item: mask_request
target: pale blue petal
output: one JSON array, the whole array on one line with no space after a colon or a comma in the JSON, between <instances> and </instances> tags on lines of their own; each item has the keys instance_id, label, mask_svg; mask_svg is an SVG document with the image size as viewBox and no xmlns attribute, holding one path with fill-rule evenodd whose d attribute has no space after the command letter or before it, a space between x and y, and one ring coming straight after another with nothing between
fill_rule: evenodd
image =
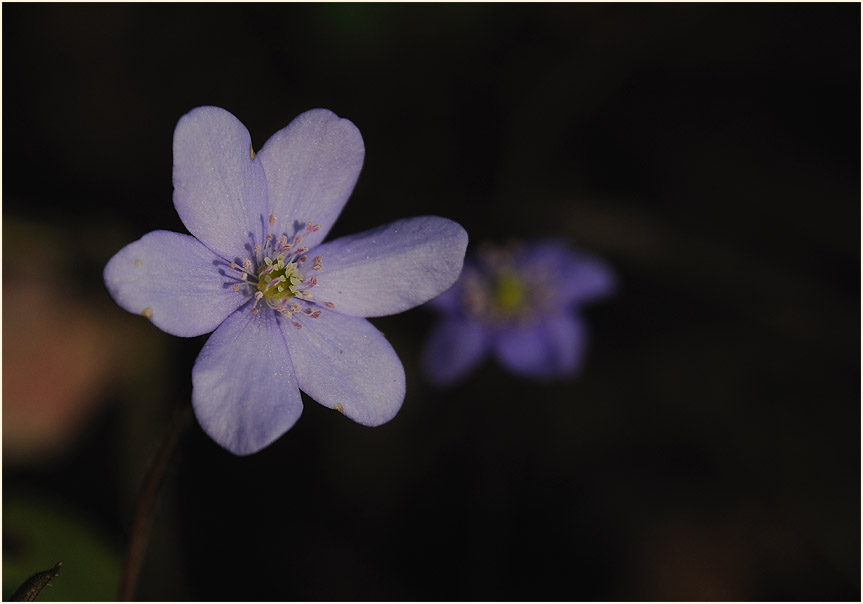
<instances>
[{"instance_id":1,"label":"pale blue petal","mask_svg":"<svg viewBox=\"0 0 863 604\"><path fill-rule=\"evenodd\" d=\"M276 220L272 232L276 238L286 233L290 239L295 233L297 224L301 228L308 222L321 225L321 229L308 235L302 244L309 248L323 241L350 196L361 170L364 158L364 144L359 131L354 124L325 109L313 109L298 116L286 127L274 134L265 144L258 154L266 172L271 212Z\"/></svg>"},{"instance_id":2,"label":"pale blue petal","mask_svg":"<svg viewBox=\"0 0 863 604\"><path fill-rule=\"evenodd\" d=\"M515 373L538 378L549 378L576 375L582 364L587 343L585 325L577 318L562 313L543 318L537 323L522 325L513 325L499 331L494 350L500 362Z\"/></svg>"},{"instance_id":3,"label":"pale blue petal","mask_svg":"<svg viewBox=\"0 0 863 604\"><path fill-rule=\"evenodd\" d=\"M182 221L192 234L226 260L240 260L251 256L251 247L262 242L265 224L269 214L267 200L267 182L261 161L252 158L250 134L241 122L226 110L209 106L197 108L182 116L175 129L173 144L174 165L173 169L174 205Z\"/></svg>"},{"instance_id":4,"label":"pale blue petal","mask_svg":"<svg viewBox=\"0 0 863 604\"><path fill-rule=\"evenodd\" d=\"M324 311L318 319L302 316L302 329L297 329L288 321L279 321L289 349L300 388L319 403L329 408L339 410L356 422L375 427L392 419L401 407L405 394L405 374L400 360L381 332L365 319L345 316L331 311Z\"/></svg>"},{"instance_id":5,"label":"pale blue petal","mask_svg":"<svg viewBox=\"0 0 863 604\"><path fill-rule=\"evenodd\" d=\"M104 269L103 276L108 291L120 307L130 312L148 317L157 327L170 334L185 337L198 336L212 331L232 312L244 302L243 295L231 289L232 280L225 276L225 262L193 237L168 231L154 231L127 245L114 255Z\"/></svg>"},{"instance_id":6,"label":"pale blue petal","mask_svg":"<svg viewBox=\"0 0 863 604\"><path fill-rule=\"evenodd\" d=\"M440 386L447 386L460 380L479 364L489 349L489 335L486 328L478 322L460 317L446 317L437 322L427 340L423 351L422 364L426 375L430 381Z\"/></svg>"},{"instance_id":7,"label":"pale blue petal","mask_svg":"<svg viewBox=\"0 0 863 604\"><path fill-rule=\"evenodd\" d=\"M276 323L275 314L267 309L254 316L247 305L233 314L212 334L199 355L192 372L193 389L192 400L196 416L204 431L221 446L239 456L257 452L270 444L294 425L302 412L302 401L286 344Z\"/></svg>"},{"instance_id":8,"label":"pale blue petal","mask_svg":"<svg viewBox=\"0 0 863 604\"><path fill-rule=\"evenodd\" d=\"M427 216L401 220L357 234L338 239L315 248L309 255L321 256L322 269L318 273L318 283L312 291L315 301L333 303L337 312L354 316L372 317L398 313L423 303L447 290L457 279L462 269L468 237L464 229L453 221L438 217Z\"/></svg>"},{"instance_id":9,"label":"pale blue petal","mask_svg":"<svg viewBox=\"0 0 863 604\"><path fill-rule=\"evenodd\" d=\"M546 241L534 245L525 252L526 259L535 269L552 275L558 304L564 306L589 302L610 295L615 287L614 273L605 262L588 254L574 250L564 243L557 241Z\"/></svg>"}]
</instances>

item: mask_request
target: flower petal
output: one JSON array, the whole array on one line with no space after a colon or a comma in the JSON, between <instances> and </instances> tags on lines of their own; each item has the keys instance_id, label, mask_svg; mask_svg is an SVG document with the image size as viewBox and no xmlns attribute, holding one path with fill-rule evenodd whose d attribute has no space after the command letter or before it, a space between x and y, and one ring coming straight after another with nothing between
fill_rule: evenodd
<instances>
[{"instance_id":1,"label":"flower petal","mask_svg":"<svg viewBox=\"0 0 863 604\"><path fill-rule=\"evenodd\" d=\"M544 318L540 322L528 325L510 326L500 331L495 346L495 352L501 363L514 372L531 377L542 378L549 378L576 374L582 363L586 346L586 330L582 322L576 318L563 313Z\"/></svg>"},{"instance_id":2,"label":"flower petal","mask_svg":"<svg viewBox=\"0 0 863 604\"><path fill-rule=\"evenodd\" d=\"M265 170L268 183L270 210L277 220L272 231L276 238L286 233L290 239L297 230L295 220L301 229L308 222L321 225L321 230L306 235L303 245L310 248L323 241L350 196L361 170L364 158L364 144L359 131L354 124L325 109L313 109L298 116L287 126L270 137L258 154Z\"/></svg>"},{"instance_id":3,"label":"flower petal","mask_svg":"<svg viewBox=\"0 0 863 604\"><path fill-rule=\"evenodd\" d=\"M224 109L206 106L194 109L180 118L174 132L173 148L174 164L173 169L174 205L182 221L192 234L226 260L241 260L251 255L251 245L261 244L266 221L269 215L267 200L267 183L262 162L253 160L250 134L240 121Z\"/></svg>"},{"instance_id":4,"label":"flower petal","mask_svg":"<svg viewBox=\"0 0 863 604\"><path fill-rule=\"evenodd\" d=\"M280 322L301 389L320 404L340 411L356 422L375 427L392 419L400 408L405 396L405 376L403 367L395 352L379 330L365 319L345 316L331 311L324 311L319 318L304 320L302 329L297 329L287 321Z\"/></svg>"},{"instance_id":5,"label":"flower petal","mask_svg":"<svg viewBox=\"0 0 863 604\"><path fill-rule=\"evenodd\" d=\"M193 337L213 331L226 317L244 302L243 296L231 289L232 281L225 276L225 262L193 237L168 231L154 231L127 245L114 255L104 268L103 275L107 290L120 307L130 312L143 315L165 332L182 337Z\"/></svg>"},{"instance_id":6,"label":"flower petal","mask_svg":"<svg viewBox=\"0 0 863 604\"><path fill-rule=\"evenodd\" d=\"M221 446L239 456L257 452L270 444L294 425L302 410L302 403L297 381L284 339L277 325L274 313L265 311L254 316L247 307L235 312L213 333L198 356L192 372L193 389L192 400L196 416L204 431Z\"/></svg>"},{"instance_id":7,"label":"flower petal","mask_svg":"<svg viewBox=\"0 0 863 604\"><path fill-rule=\"evenodd\" d=\"M458 282L440 295L432 299L427 303L426 307L434 310L440 313L454 314L460 312L464 304L464 290L459 280ZM460 278L464 276L464 274L467 269L467 264L465 264L462 272Z\"/></svg>"},{"instance_id":8,"label":"flower petal","mask_svg":"<svg viewBox=\"0 0 863 604\"><path fill-rule=\"evenodd\" d=\"M489 338L486 328L477 322L460 317L446 317L437 322L427 340L423 351L422 362L425 373L431 382L441 386L450 385L462 378L482 360L489 348Z\"/></svg>"},{"instance_id":9,"label":"flower petal","mask_svg":"<svg viewBox=\"0 0 863 604\"><path fill-rule=\"evenodd\" d=\"M544 241L529 249L526 254L531 264L551 273L557 285L557 293L559 304L566 305L586 303L609 295L613 292L615 285L614 274L605 262L582 252L574 250L564 243L556 241Z\"/></svg>"},{"instance_id":10,"label":"flower petal","mask_svg":"<svg viewBox=\"0 0 863 604\"><path fill-rule=\"evenodd\" d=\"M323 268L320 272L318 284L312 291L316 301L333 303L337 312L353 316L373 317L397 313L421 304L445 291L453 285L462 269L468 237L464 229L453 221L438 217L427 216L401 220L357 234L338 239L315 248L310 254L322 257Z\"/></svg>"}]
</instances>

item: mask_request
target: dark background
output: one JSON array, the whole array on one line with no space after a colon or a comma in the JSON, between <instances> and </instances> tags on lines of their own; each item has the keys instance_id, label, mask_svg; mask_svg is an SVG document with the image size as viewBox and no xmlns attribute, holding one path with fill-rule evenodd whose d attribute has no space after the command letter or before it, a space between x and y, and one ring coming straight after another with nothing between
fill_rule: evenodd
<instances>
[{"instance_id":1,"label":"dark background","mask_svg":"<svg viewBox=\"0 0 863 604\"><path fill-rule=\"evenodd\" d=\"M593 341L581 378L545 386L521 380L489 362L452 391L436 391L422 376L417 357L434 316L424 308L377 320L405 364L409 388L401 413L383 428L365 429L308 400L298 425L261 454L239 459L222 450L192 424L166 477L138 593L149 600L860 600L860 6L856 4L507 4L97 5L3 4L3 596L30 574L64 560L64 570L40 599L112 599L137 489L176 408L189 404L191 366L205 338L174 339L113 305L101 281L102 266L121 246L156 228L185 231L171 204L171 136L178 117L199 104L224 106L248 126L256 148L303 110L325 106L358 125L366 144L365 169L332 237L411 215L436 214L458 220L478 242L557 235L608 260L619 276L618 294L585 310ZM102 555L77 554L86 541Z\"/></svg>"}]
</instances>

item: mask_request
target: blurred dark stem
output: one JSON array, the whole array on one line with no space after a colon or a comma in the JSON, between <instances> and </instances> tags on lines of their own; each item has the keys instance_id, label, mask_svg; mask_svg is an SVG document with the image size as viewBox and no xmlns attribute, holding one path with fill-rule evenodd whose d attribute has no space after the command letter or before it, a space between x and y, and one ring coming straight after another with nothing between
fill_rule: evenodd
<instances>
[{"instance_id":1,"label":"blurred dark stem","mask_svg":"<svg viewBox=\"0 0 863 604\"><path fill-rule=\"evenodd\" d=\"M131 528L129 544L124 563L118 599L122 601L132 601L135 591L144 555L153 510L158 492L166 469L180 438L193 417L191 405L186 404L176 412L169 430L162 442L154 460L147 473L138 498Z\"/></svg>"}]
</instances>

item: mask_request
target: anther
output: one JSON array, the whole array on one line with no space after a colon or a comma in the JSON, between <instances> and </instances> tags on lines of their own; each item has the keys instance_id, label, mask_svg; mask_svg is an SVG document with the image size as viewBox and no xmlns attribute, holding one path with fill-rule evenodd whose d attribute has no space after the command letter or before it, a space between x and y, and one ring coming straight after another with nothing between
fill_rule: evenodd
<instances>
[{"instance_id":1,"label":"anther","mask_svg":"<svg viewBox=\"0 0 863 604\"><path fill-rule=\"evenodd\" d=\"M263 292L257 291L259 292L255 292L254 297L254 301L252 309L252 313L253 315L257 315L258 313L257 304L263 296Z\"/></svg>"},{"instance_id":2,"label":"anther","mask_svg":"<svg viewBox=\"0 0 863 604\"><path fill-rule=\"evenodd\" d=\"M233 290L235 291L239 291L240 287L240 284L234 284L233 286Z\"/></svg>"},{"instance_id":3,"label":"anther","mask_svg":"<svg viewBox=\"0 0 863 604\"><path fill-rule=\"evenodd\" d=\"M325 306L330 309L334 309L335 306L334 303L330 302L324 302Z\"/></svg>"},{"instance_id":4,"label":"anther","mask_svg":"<svg viewBox=\"0 0 863 604\"><path fill-rule=\"evenodd\" d=\"M276 220L274 216L275 215L269 215L268 220L269 224L272 225L274 224Z\"/></svg>"},{"instance_id":5,"label":"anther","mask_svg":"<svg viewBox=\"0 0 863 604\"><path fill-rule=\"evenodd\" d=\"M295 321L292 321L292 325L298 330L299 330L303 327L302 326L299 322Z\"/></svg>"}]
</instances>

